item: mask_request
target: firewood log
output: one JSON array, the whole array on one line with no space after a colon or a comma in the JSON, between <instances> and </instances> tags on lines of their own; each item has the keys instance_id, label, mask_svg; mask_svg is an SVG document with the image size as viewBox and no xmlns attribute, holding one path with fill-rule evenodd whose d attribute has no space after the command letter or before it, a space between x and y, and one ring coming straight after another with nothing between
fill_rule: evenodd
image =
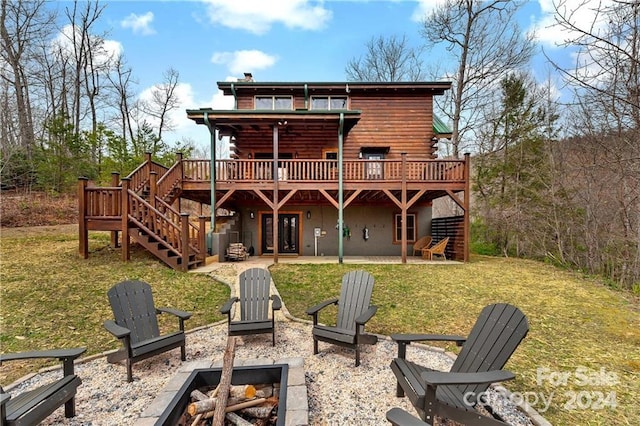
<instances>
[{"instance_id":1,"label":"firewood log","mask_svg":"<svg viewBox=\"0 0 640 426\"><path fill-rule=\"evenodd\" d=\"M231 385L231 380L233 369L233 363L235 355L235 349L236 341L235 337L229 336L223 359L223 367L219 387L218 403L215 408L212 426L223 426L225 410L224 410L227 404L227 400L229 395L229 389Z\"/></svg>"},{"instance_id":2,"label":"firewood log","mask_svg":"<svg viewBox=\"0 0 640 426\"><path fill-rule=\"evenodd\" d=\"M232 412L230 412L225 414L225 416L226 420L230 422L234 425L237 426L254 426L250 422L244 419L238 415Z\"/></svg>"}]
</instances>

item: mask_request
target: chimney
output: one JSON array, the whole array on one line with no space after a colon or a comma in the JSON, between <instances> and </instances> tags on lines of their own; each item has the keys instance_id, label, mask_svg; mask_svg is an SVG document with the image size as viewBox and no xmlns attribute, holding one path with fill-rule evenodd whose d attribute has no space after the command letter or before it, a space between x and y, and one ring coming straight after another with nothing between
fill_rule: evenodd
<instances>
[{"instance_id":1,"label":"chimney","mask_svg":"<svg viewBox=\"0 0 640 426\"><path fill-rule=\"evenodd\" d=\"M253 73L247 72L244 73L244 78L240 79L239 80L239 81L248 82L254 82L252 74Z\"/></svg>"}]
</instances>

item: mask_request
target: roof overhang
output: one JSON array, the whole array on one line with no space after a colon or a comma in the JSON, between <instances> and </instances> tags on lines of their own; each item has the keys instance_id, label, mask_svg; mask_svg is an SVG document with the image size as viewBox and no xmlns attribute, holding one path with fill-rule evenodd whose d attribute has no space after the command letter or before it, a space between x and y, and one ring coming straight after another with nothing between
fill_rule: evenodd
<instances>
[{"instance_id":1,"label":"roof overhang","mask_svg":"<svg viewBox=\"0 0 640 426\"><path fill-rule=\"evenodd\" d=\"M296 91L305 91L312 92L319 90L324 92L331 91L339 91L348 93L354 91L388 91L411 92L427 92L437 95L442 95L445 91L450 89L452 84L450 81L414 82L300 82L268 82L240 81L234 82L222 81L217 83L218 87L226 95L233 95L238 91L251 91L262 92L266 90L276 90L280 93L287 90Z\"/></svg>"},{"instance_id":2,"label":"roof overhang","mask_svg":"<svg viewBox=\"0 0 640 426\"><path fill-rule=\"evenodd\" d=\"M198 124L205 124L205 115L211 125L219 128L227 126L242 125L277 125L285 123L289 125L302 124L320 124L330 122L339 123L341 116L344 116L344 126L347 131L353 127L358 121L361 115L361 111L357 110L334 110L328 111L314 110L216 110L205 108L191 110L187 110L187 117L193 120Z\"/></svg>"}]
</instances>

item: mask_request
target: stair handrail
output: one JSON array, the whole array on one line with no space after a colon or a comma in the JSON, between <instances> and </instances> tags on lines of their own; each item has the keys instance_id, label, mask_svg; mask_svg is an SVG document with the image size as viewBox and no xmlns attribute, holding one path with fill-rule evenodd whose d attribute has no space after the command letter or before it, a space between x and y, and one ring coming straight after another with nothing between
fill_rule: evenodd
<instances>
[{"instance_id":1,"label":"stair handrail","mask_svg":"<svg viewBox=\"0 0 640 426\"><path fill-rule=\"evenodd\" d=\"M200 238L200 234L201 230L190 221L188 215L186 218L188 223L189 235L189 246L192 252L198 255L203 252L203 248L201 248L199 244ZM171 218L177 219L180 224L182 220L182 214L177 210L169 204L160 198L161 197L156 196L156 209L161 212L165 215L171 220ZM192 240L196 242L196 246L191 244Z\"/></svg>"},{"instance_id":2,"label":"stair handrail","mask_svg":"<svg viewBox=\"0 0 640 426\"><path fill-rule=\"evenodd\" d=\"M158 243L180 256L182 252L182 247L180 235L181 233L181 227L160 211L154 207L143 198L130 189L128 193L130 199L129 206L129 210L127 213L128 219L149 234L158 237ZM145 208L150 214L144 214L144 212L135 208L135 203L130 202L133 201Z\"/></svg>"},{"instance_id":3,"label":"stair handrail","mask_svg":"<svg viewBox=\"0 0 640 426\"><path fill-rule=\"evenodd\" d=\"M165 200L167 196L171 194L172 190L180 184L182 179L182 168L180 163L176 161L165 173L161 175L157 182L157 196L163 200Z\"/></svg>"},{"instance_id":4,"label":"stair handrail","mask_svg":"<svg viewBox=\"0 0 640 426\"><path fill-rule=\"evenodd\" d=\"M167 172L168 168L165 166L152 160L151 153L145 153L145 161L125 177L130 179L130 189L131 189L137 192L141 191L149 182L151 172L154 171L159 175L163 175Z\"/></svg>"}]
</instances>

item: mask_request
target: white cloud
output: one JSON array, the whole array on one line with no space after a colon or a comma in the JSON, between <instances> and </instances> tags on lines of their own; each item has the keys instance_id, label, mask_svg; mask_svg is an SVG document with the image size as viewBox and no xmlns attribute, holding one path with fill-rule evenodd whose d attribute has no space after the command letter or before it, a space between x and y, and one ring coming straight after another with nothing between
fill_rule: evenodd
<instances>
[{"instance_id":1,"label":"white cloud","mask_svg":"<svg viewBox=\"0 0 640 426\"><path fill-rule=\"evenodd\" d=\"M207 0L208 5L208 15L211 22L231 28L245 30L257 34L263 34L269 31L272 25L279 23L289 28L307 30L318 30L323 29L332 17L332 12L322 7L321 2L315 3L308 0L270 1L260 0Z\"/></svg>"},{"instance_id":2,"label":"white cloud","mask_svg":"<svg viewBox=\"0 0 640 426\"><path fill-rule=\"evenodd\" d=\"M143 15L139 15L132 13L123 19L120 23L122 28L127 28L131 29L135 33L139 33L143 35L150 35L155 34L156 31L150 26L153 21L154 17L154 13L149 11Z\"/></svg>"},{"instance_id":3,"label":"white cloud","mask_svg":"<svg viewBox=\"0 0 640 426\"><path fill-rule=\"evenodd\" d=\"M428 14L429 14L438 6L444 3L444 0L418 0L417 3L418 3L411 17L412 21L417 22L422 22Z\"/></svg>"},{"instance_id":4,"label":"white cloud","mask_svg":"<svg viewBox=\"0 0 640 426\"><path fill-rule=\"evenodd\" d=\"M554 5L561 3L557 0L537 0L541 11L540 17L534 21L532 25L540 42L551 47L556 47L563 43L564 41L577 35L571 33L557 24L555 15L556 11ZM585 0L564 0L559 10L561 14L570 19L570 22L579 27L588 28L594 21L596 14L598 8L604 8L610 6L614 0L600 0L596 1L592 0L585 2ZM607 22L596 22L595 28L596 30Z\"/></svg>"},{"instance_id":5,"label":"white cloud","mask_svg":"<svg viewBox=\"0 0 640 426\"><path fill-rule=\"evenodd\" d=\"M124 50L122 45L119 41L104 39L100 40L95 38L91 40L94 47L93 58L95 67L103 66L121 54ZM51 41L51 48L54 53L60 51L66 58L72 58L74 54L73 44L74 42L74 27L70 24L63 27L59 34ZM79 46L82 41L82 35L80 30L76 26L75 31L75 41ZM101 40L101 44L96 42Z\"/></svg>"},{"instance_id":6,"label":"white cloud","mask_svg":"<svg viewBox=\"0 0 640 426\"><path fill-rule=\"evenodd\" d=\"M214 53L211 59L211 63L226 65L232 74L240 75L244 72L252 72L254 71L268 68L274 65L277 59L275 56L270 55L258 50L239 50L241 51L229 52L218 52Z\"/></svg>"}]
</instances>

